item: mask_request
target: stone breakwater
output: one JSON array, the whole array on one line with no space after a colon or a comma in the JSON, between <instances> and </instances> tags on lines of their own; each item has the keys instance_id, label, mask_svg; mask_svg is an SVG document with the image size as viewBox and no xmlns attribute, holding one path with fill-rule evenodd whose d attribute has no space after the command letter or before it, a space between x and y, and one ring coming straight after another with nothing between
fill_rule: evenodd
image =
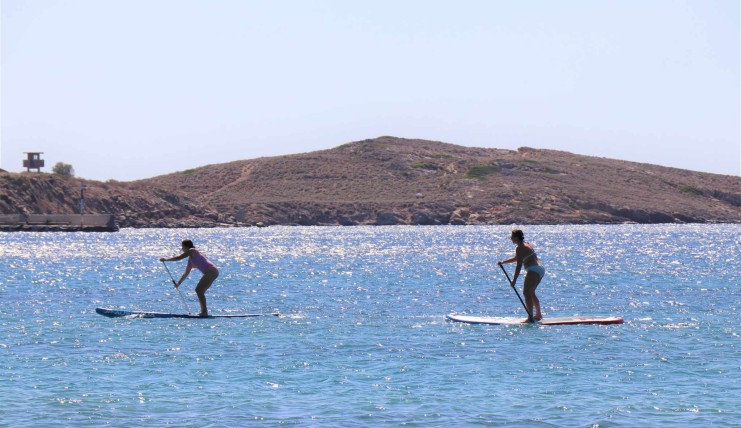
<instances>
[{"instance_id":1,"label":"stone breakwater","mask_svg":"<svg viewBox=\"0 0 741 428\"><path fill-rule=\"evenodd\" d=\"M56 214L31 214L27 215L23 214L0 215L0 231L76 231L99 232L114 232L120 230L113 215L107 214L64 215Z\"/></svg>"}]
</instances>

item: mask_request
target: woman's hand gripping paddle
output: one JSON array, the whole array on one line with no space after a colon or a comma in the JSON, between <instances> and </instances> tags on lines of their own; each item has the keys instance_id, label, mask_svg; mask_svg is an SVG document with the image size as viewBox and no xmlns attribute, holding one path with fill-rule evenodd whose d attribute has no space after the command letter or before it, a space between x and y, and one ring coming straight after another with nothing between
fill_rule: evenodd
<instances>
[{"instance_id":1,"label":"woman's hand gripping paddle","mask_svg":"<svg viewBox=\"0 0 741 428\"><path fill-rule=\"evenodd\" d=\"M534 319L533 318L532 314L531 314L521 297L514 284L510 278L506 270L503 265L499 264L500 267L504 273L510 285L515 292L523 307L526 311L528 313L529 319L530 320Z\"/></svg>"},{"instance_id":2,"label":"woman's hand gripping paddle","mask_svg":"<svg viewBox=\"0 0 741 428\"><path fill-rule=\"evenodd\" d=\"M184 304L188 314L192 314L187 303L182 293L172 275L169 269L164 261L162 261L163 265L168 273L170 277L173 284L178 292L183 303Z\"/></svg>"}]
</instances>

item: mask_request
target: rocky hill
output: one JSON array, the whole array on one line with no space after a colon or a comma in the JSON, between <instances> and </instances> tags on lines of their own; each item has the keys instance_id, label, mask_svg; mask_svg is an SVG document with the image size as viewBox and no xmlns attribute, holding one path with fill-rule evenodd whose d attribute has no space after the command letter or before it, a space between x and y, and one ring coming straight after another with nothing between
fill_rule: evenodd
<instances>
[{"instance_id":1,"label":"rocky hill","mask_svg":"<svg viewBox=\"0 0 741 428\"><path fill-rule=\"evenodd\" d=\"M301 154L254 159L207 166L133 182L104 182L84 181L87 212L113 213L122 227L209 227L222 225L287 224L311 225L472 224L577 224L594 223L741 222L741 178L573 154L559 151L521 148L516 151L465 147L430 141L384 137L341 145L334 149ZM0 213L70 213L78 211L80 179L64 179L46 174L0 174Z\"/></svg>"}]
</instances>

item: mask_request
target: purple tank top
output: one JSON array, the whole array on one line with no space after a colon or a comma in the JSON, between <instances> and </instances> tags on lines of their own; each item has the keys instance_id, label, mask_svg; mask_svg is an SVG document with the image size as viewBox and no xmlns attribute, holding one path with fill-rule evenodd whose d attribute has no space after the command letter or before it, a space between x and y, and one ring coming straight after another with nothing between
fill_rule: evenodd
<instances>
[{"instance_id":1,"label":"purple tank top","mask_svg":"<svg viewBox=\"0 0 741 428\"><path fill-rule=\"evenodd\" d=\"M194 248L189 258L188 264L196 268L203 273L211 267L217 267L197 251Z\"/></svg>"}]
</instances>

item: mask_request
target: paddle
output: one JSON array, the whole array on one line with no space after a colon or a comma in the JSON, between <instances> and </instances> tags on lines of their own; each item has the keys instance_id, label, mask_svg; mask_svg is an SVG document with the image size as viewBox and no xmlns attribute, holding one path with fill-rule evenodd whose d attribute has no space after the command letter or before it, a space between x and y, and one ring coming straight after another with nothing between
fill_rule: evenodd
<instances>
[{"instance_id":1,"label":"paddle","mask_svg":"<svg viewBox=\"0 0 741 428\"><path fill-rule=\"evenodd\" d=\"M189 315L191 312L187 303L181 291L177 286L177 282L174 279L165 262L163 261L162 263L169 275L173 284L178 292L183 303Z\"/></svg>"},{"instance_id":2,"label":"paddle","mask_svg":"<svg viewBox=\"0 0 741 428\"><path fill-rule=\"evenodd\" d=\"M510 285L515 292L523 307L529 315L529 319L533 319L533 317L531 313L528 309L521 297L514 284L510 278L506 270L503 265L499 264L500 267L504 273Z\"/></svg>"}]
</instances>

